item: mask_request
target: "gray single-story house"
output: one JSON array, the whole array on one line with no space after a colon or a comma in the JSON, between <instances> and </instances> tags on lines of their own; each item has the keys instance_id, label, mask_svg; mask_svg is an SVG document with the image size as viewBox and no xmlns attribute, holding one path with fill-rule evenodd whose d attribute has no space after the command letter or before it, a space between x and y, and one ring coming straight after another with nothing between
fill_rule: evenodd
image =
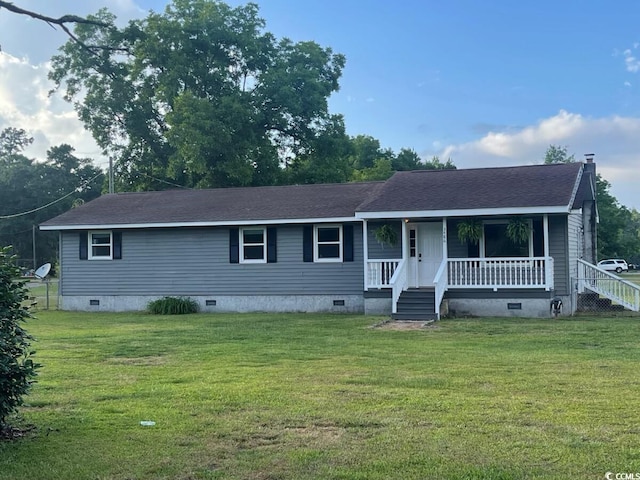
<instances>
[{"instance_id":1,"label":"gray single-story house","mask_svg":"<svg viewBox=\"0 0 640 480\"><path fill-rule=\"evenodd\" d=\"M398 172L387 181L380 182L186 190L108 194L41 224L40 229L59 231L60 283L60 308L68 310L120 311L145 309L149 301L165 296L187 296L197 300L203 311L344 312L387 314L406 319L439 318L440 314L548 317L552 298L562 298L565 314L573 313L571 280L577 276L578 262L594 263L596 252L595 163L579 163L490 168ZM461 237L461 232L476 232L476 237ZM514 241L511 229L519 231L519 239Z\"/></svg>"}]
</instances>

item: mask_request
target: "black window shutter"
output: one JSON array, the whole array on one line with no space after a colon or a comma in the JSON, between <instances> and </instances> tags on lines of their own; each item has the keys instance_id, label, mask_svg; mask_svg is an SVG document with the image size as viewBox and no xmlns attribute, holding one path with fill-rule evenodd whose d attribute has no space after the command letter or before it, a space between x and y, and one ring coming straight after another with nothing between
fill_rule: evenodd
<instances>
[{"instance_id":1,"label":"black window shutter","mask_svg":"<svg viewBox=\"0 0 640 480\"><path fill-rule=\"evenodd\" d=\"M269 227L266 229L267 241L267 263L277 263L277 227Z\"/></svg>"},{"instance_id":2,"label":"black window shutter","mask_svg":"<svg viewBox=\"0 0 640 480\"><path fill-rule=\"evenodd\" d=\"M313 226L307 225L303 227L303 262L313 262Z\"/></svg>"},{"instance_id":3,"label":"black window shutter","mask_svg":"<svg viewBox=\"0 0 640 480\"><path fill-rule=\"evenodd\" d=\"M354 262L354 229L353 225L343 225L343 262Z\"/></svg>"},{"instance_id":4,"label":"black window shutter","mask_svg":"<svg viewBox=\"0 0 640 480\"><path fill-rule=\"evenodd\" d=\"M87 260L88 258L88 232L86 231L80 231L79 234L79 259L82 260Z\"/></svg>"},{"instance_id":5,"label":"black window shutter","mask_svg":"<svg viewBox=\"0 0 640 480\"><path fill-rule=\"evenodd\" d=\"M229 228L229 259L230 263L239 263L239 228Z\"/></svg>"},{"instance_id":6,"label":"black window shutter","mask_svg":"<svg viewBox=\"0 0 640 480\"><path fill-rule=\"evenodd\" d=\"M113 259L122 259L122 232L113 232L112 234L113 248Z\"/></svg>"}]
</instances>

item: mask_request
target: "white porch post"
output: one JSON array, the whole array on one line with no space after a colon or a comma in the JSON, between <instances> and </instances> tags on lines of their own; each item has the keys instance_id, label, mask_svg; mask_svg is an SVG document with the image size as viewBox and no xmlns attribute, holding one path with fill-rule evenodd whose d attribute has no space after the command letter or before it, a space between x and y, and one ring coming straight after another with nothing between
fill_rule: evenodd
<instances>
[{"instance_id":1,"label":"white porch post","mask_svg":"<svg viewBox=\"0 0 640 480\"><path fill-rule=\"evenodd\" d=\"M364 287L365 293L369 288L369 243L367 240L367 232L369 223L366 219L362 219L362 253L364 268Z\"/></svg>"},{"instance_id":2,"label":"white porch post","mask_svg":"<svg viewBox=\"0 0 640 480\"><path fill-rule=\"evenodd\" d=\"M549 260L550 256L549 239L549 225L548 214L544 214L543 217L544 256L545 258L545 283L547 292L553 288L553 262Z\"/></svg>"},{"instance_id":3,"label":"white porch post","mask_svg":"<svg viewBox=\"0 0 640 480\"><path fill-rule=\"evenodd\" d=\"M543 217L543 227L544 249L544 256L547 257L549 256L549 231L548 214L544 214Z\"/></svg>"},{"instance_id":4,"label":"white porch post","mask_svg":"<svg viewBox=\"0 0 640 480\"><path fill-rule=\"evenodd\" d=\"M403 218L402 223L402 258L406 263L409 258L409 233L408 220Z\"/></svg>"},{"instance_id":5,"label":"white porch post","mask_svg":"<svg viewBox=\"0 0 640 480\"><path fill-rule=\"evenodd\" d=\"M443 260L449 259L448 258L448 240L447 219L446 217L442 219L442 223L443 243Z\"/></svg>"},{"instance_id":6,"label":"white porch post","mask_svg":"<svg viewBox=\"0 0 640 480\"><path fill-rule=\"evenodd\" d=\"M368 292L368 286L369 282L368 275L368 222L365 218L362 225L363 233L363 253L364 285L364 290Z\"/></svg>"}]
</instances>

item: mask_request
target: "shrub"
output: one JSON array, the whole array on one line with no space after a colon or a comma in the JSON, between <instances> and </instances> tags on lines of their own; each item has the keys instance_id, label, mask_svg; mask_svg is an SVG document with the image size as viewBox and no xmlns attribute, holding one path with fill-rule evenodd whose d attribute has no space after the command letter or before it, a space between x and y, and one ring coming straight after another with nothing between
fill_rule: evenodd
<instances>
[{"instance_id":1,"label":"shrub","mask_svg":"<svg viewBox=\"0 0 640 480\"><path fill-rule=\"evenodd\" d=\"M191 298L183 297L163 297L163 298L153 301L148 304L148 311L153 314L166 315L173 315L197 313L199 309L197 302Z\"/></svg>"},{"instance_id":2,"label":"shrub","mask_svg":"<svg viewBox=\"0 0 640 480\"><path fill-rule=\"evenodd\" d=\"M21 326L31 315L27 307L23 306L28 297L28 291L24 281L18 280L22 271L15 265L15 257L10 255L10 247L2 247L0 251L0 434L8 430L7 418L23 404L23 396L27 394L35 380L36 372L40 365L33 362L32 357L35 352L30 350L30 344L34 339Z\"/></svg>"}]
</instances>

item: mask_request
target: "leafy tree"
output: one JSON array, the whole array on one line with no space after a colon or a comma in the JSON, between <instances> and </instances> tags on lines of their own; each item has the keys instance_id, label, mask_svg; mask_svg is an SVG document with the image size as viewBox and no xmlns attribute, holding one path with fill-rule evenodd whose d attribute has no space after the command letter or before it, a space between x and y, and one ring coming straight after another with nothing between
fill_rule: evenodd
<instances>
[{"instance_id":1,"label":"leafy tree","mask_svg":"<svg viewBox=\"0 0 640 480\"><path fill-rule=\"evenodd\" d=\"M342 183L350 180L352 175L352 169L349 163L349 158L353 150L350 138L346 135L343 116L334 115L320 127L315 136L310 140L308 150L289 160L283 180L287 184L333 183Z\"/></svg>"},{"instance_id":2,"label":"leafy tree","mask_svg":"<svg viewBox=\"0 0 640 480\"><path fill-rule=\"evenodd\" d=\"M434 156L428 161L423 162L416 152L412 149L402 148L398 154L393 160L392 164L395 171L420 170L457 169L450 158L445 163L441 162L438 156Z\"/></svg>"},{"instance_id":3,"label":"leafy tree","mask_svg":"<svg viewBox=\"0 0 640 480\"><path fill-rule=\"evenodd\" d=\"M372 167L355 170L353 176L353 181L374 181L385 180L391 177L394 172L391 159L386 158L379 158L374 161L374 165Z\"/></svg>"},{"instance_id":4,"label":"leafy tree","mask_svg":"<svg viewBox=\"0 0 640 480\"><path fill-rule=\"evenodd\" d=\"M402 148L398 154L393 158L392 163L393 170L397 171L401 171L416 170L424 168L424 164L418 154L414 150L406 148Z\"/></svg>"},{"instance_id":5,"label":"leafy tree","mask_svg":"<svg viewBox=\"0 0 640 480\"><path fill-rule=\"evenodd\" d=\"M21 152L25 148L33 142L33 138L29 137L24 129L20 129L12 127L7 127L0 134L0 161L6 164L12 163Z\"/></svg>"},{"instance_id":6,"label":"leafy tree","mask_svg":"<svg viewBox=\"0 0 640 480\"><path fill-rule=\"evenodd\" d=\"M457 169L450 157L447 161L443 163L438 156L433 156L431 160L424 163L421 169L430 170L438 170L453 169Z\"/></svg>"},{"instance_id":7,"label":"leafy tree","mask_svg":"<svg viewBox=\"0 0 640 480\"><path fill-rule=\"evenodd\" d=\"M389 149L382 149L378 140L371 136L367 135L358 135L351 138L352 148L352 154L349 161L354 170L361 170L374 167L376 160L381 159L386 159L391 161L394 157L393 151Z\"/></svg>"},{"instance_id":8,"label":"leafy tree","mask_svg":"<svg viewBox=\"0 0 640 480\"><path fill-rule=\"evenodd\" d=\"M47 153L45 162L27 158L21 150L33 141L24 130L8 128L0 132L0 244L11 244L24 265L33 255L33 241L35 233L37 262L55 261L57 254L57 235L53 232L41 232L33 228L40 223L71 208L77 201L87 201L99 196L103 179L100 170L92 164L90 160L76 157L73 148L65 144L51 148Z\"/></svg>"},{"instance_id":9,"label":"leafy tree","mask_svg":"<svg viewBox=\"0 0 640 480\"><path fill-rule=\"evenodd\" d=\"M625 256L626 260L636 265L640 264L640 240L640 212L635 209L631 209L629 222L625 224L623 232L623 238L631 245L626 249L627 253Z\"/></svg>"},{"instance_id":10,"label":"leafy tree","mask_svg":"<svg viewBox=\"0 0 640 480\"><path fill-rule=\"evenodd\" d=\"M599 222L597 227L598 245L598 259L609 258L625 258L632 259L637 258L640 251L640 218L624 206L619 204L618 200L609 192L611 184L599 174L596 174L596 193ZM568 147L550 145L545 154L544 159L544 164L576 162L575 155L568 155Z\"/></svg>"},{"instance_id":11,"label":"leafy tree","mask_svg":"<svg viewBox=\"0 0 640 480\"><path fill-rule=\"evenodd\" d=\"M17 280L20 272L11 255L9 247L2 247L0 251L0 437L10 434L10 428L8 424L9 416L14 413L23 402L23 398L28 392L33 383L39 365L33 362L32 356L35 352L30 350L31 343L34 339L24 329L22 324L31 316L27 308L22 306L28 295L27 290L23 282Z\"/></svg>"},{"instance_id":12,"label":"leafy tree","mask_svg":"<svg viewBox=\"0 0 640 480\"><path fill-rule=\"evenodd\" d=\"M402 148L397 155L390 149L382 149L378 140L370 136L359 135L351 139L353 147L349 162L353 169L352 180L356 181L371 180L383 180L390 177L395 171L443 169L456 169L450 158L443 164L436 155L429 161L423 162L417 153L412 149Z\"/></svg>"},{"instance_id":13,"label":"leafy tree","mask_svg":"<svg viewBox=\"0 0 640 480\"><path fill-rule=\"evenodd\" d=\"M574 154L568 155L568 147L564 146L550 145L545 152L544 161L545 164L568 163L572 163L576 161Z\"/></svg>"},{"instance_id":14,"label":"leafy tree","mask_svg":"<svg viewBox=\"0 0 640 480\"><path fill-rule=\"evenodd\" d=\"M78 41L69 40L53 59L50 77L70 101L74 100L79 116L101 147L116 160L117 177L126 190L140 190L163 187L154 178L195 187L272 184L280 182L292 158L303 157L307 163L318 158L311 154L332 118L328 112L327 99L336 89L346 58L312 42L293 42L287 39L278 40L264 30L265 22L258 15L258 5L250 4L233 8L218 0L173 0L162 14L152 12L145 19L132 21L122 29L116 28L114 16L105 9L86 19L94 23L77 23L74 34Z\"/></svg>"},{"instance_id":15,"label":"leafy tree","mask_svg":"<svg viewBox=\"0 0 640 480\"><path fill-rule=\"evenodd\" d=\"M599 220L598 229L598 259L609 258L628 258L636 252L640 250L640 243L637 229L634 236L628 230L633 227L631 212L625 207L620 205L617 200L609 191L611 184L598 174L597 177L596 188L597 204Z\"/></svg>"}]
</instances>

